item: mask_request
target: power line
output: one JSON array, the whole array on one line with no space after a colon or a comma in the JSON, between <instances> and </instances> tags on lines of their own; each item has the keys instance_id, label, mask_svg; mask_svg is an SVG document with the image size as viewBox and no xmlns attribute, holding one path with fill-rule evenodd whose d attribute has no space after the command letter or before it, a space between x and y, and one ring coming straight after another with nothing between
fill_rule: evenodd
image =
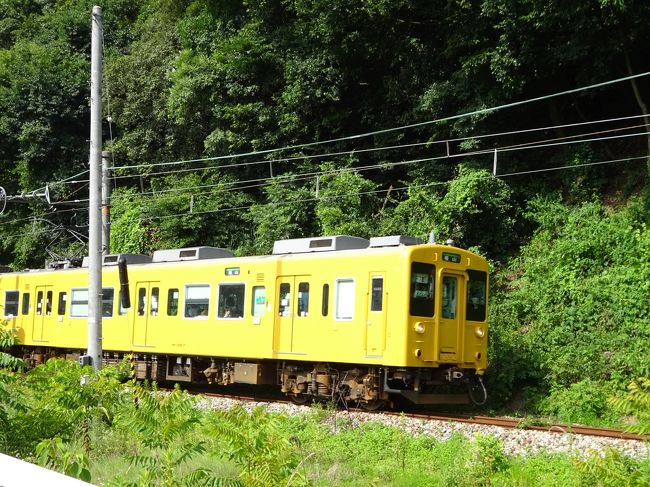
<instances>
[{"instance_id":1,"label":"power line","mask_svg":"<svg viewBox=\"0 0 650 487\"><path fill-rule=\"evenodd\" d=\"M169 215L140 217L144 220L159 220L192 215L199 215L249 209L255 206L279 205L288 204L302 203L327 199L334 199L349 196L383 193L391 191L400 191L406 189L436 186L449 184L453 181L444 181L421 184L410 185L396 188L380 189L371 191L361 192L340 193L336 195L322 196L311 198L296 200L288 200L277 202L216 209L190 213L186 212ZM647 160L647 156L640 156L636 157L624 158L572 165L568 165L534 170L522 171L503 174L495 176L485 176L484 180L494 177L501 178L555 171L624 162L630 162L642 160ZM38 233L51 233L60 229L37 229L33 232L3 236L6 238L15 238L28 235L34 235ZM89 225L80 225L75 228L87 228Z\"/></svg>"},{"instance_id":2,"label":"power line","mask_svg":"<svg viewBox=\"0 0 650 487\"><path fill-rule=\"evenodd\" d=\"M222 186L233 186L223 188L220 192L237 191L267 186L271 182L280 179L304 180L317 176L324 176L332 174L348 172L362 172L377 169L385 169L418 163L472 157L489 154L493 154L495 150L499 152L509 152L584 143L650 135L649 131L630 134L624 134L608 137L602 137L580 140L567 140L591 134L581 134L551 139L546 139L550 142L557 141L552 143L543 143L547 141L538 141L525 144L521 144L492 149L487 149L469 152L430 157L420 158L410 160L393 162L385 162L364 166L350 167L314 172L277 176L273 178L267 177L240 181L222 182L214 184L184 187L138 193L138 196L154 195L164 193L184 192L190 190L214 188ZM627 130L632 128L645 127L645 124L632 127L595 132L593 133L604 133L621 130ZM58 204L86 202L87 199L56 202ZM199 194L214 194L213 191ZM260 183L258 184L246 184L248 183Z\"/></svg>"},{"instance_id":3,"label":"power line","mask_svg":"<svg viewBox=\"0 0 650 487\"><path fill-rule=\"evenodd\" d=\"M206 170L222 169L274 163L283 163L300 160L340 156L382 151L426 146L443 145L471 140L480 140L488 138L560 129L596 124L630 120L644 117L644 115L629 116L550 126L489 134L486 134L432 141L359 149L308 155L304 155L273 159L269 159L215 166L207 166L199 168L194 168L146 173L121 174L114 179L123 179L137 177L146 177L176 174ZM149 168L179 165L196 162L206 162L218 158L209 158L205 159L198 159L156 163L142 164L116 167L115 170L120 172L126 169L134 169ZM219 156L219 159L226 159L232 156Z\"/></svg>"}]
</instances>

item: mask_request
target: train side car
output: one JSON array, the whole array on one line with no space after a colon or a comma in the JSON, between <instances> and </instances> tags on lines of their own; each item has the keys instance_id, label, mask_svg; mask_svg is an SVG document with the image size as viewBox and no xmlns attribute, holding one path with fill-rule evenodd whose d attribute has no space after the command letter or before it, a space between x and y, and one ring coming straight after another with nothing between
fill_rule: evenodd
<instances>
[{"instance_id":1,"label":"train side car","mask_svg":"<svg viewBox=\"0 0 650 487\"><path fill-rule=\"evenodd\" d=\"M486 396L480 379L487 365L487 336L488 264L482 257L454 246L420 243L415 239L399 236L364 239L340 236L277 241L272 255L236 257L226 250L207 247L158 251L152 257L129 254L104 256L102 275L102 342L104 363L112 363L132 353L139 378L187 382L276 384L297 402L327 398L351 401L371 409L386 403L394 393L417 403L464 402L467 395L440 393L453 385L467 385L475 402ZM88 268L64 268L0 273L1 315L18 331L23 355L34 365L52 357L78 358L87 346ZM130 308L124 308L116 263L122 258L128 263Z\"/></svg>"}]
</instances>

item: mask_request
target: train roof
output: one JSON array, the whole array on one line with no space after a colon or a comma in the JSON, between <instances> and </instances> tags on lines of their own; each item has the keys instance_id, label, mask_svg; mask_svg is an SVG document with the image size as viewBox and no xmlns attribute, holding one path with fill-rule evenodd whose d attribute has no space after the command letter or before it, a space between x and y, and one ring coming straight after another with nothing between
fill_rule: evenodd
<instances>
[{"instance_id":1,"label":"train roof","mask_svg":"<svg viewBox=\"0 0 650 487\"><path fill-rule=\"evenodd\" d=\"M129 266L152 265L190 265L195 260L197 264L204 265L208 261L225 260L224 264L234 260L238 262L251 262L264 260L312 258L316 252L320 257L331 258L370 253L392 253L406 247L418 246L424 244L422 240L409 236L401 235L374 237L369 240L357 237L339 235L333 236L279 240L274 243L273 252L269 255L236 257L229 249L204 246L178 249L171 249L155 251L152 256L128 253L106 255L102 256L102 267L116 266L120 259L124 259ZM29 269L22 272L46 272L72 270L76 269L85 271L88 266L88 256L74 265L60 262L52 263L45 269ZM16 273L6 266L0 266L0 274L7 273ZM463 252L464 250L448 244L444 245L438 244L438 246Z\"/></svg>"}]
</instances>

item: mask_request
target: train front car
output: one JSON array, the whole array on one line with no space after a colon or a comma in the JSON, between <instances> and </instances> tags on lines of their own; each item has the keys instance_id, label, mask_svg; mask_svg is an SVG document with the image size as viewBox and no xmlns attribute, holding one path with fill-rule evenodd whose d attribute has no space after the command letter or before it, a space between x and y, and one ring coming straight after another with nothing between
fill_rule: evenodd
<instances>
[{"instance_id":1,"label":"train front car","mask_svg":"<svg viewBox=\"0 0 650 487\"><path fill-rule=\"evenodd\" d=\"M407 317L404 326L406 341L403 367L388 366L385 370L384 392L399 394L418 404L444 404L473 402L479 404L485 402L487 394L481 379L487 365L487 331L488 265L485 259L466 250L446 245L416 245L408 248L401 288L395 291L402 293L402 308ZM456 392L449 384L467 388L467 394Z\"/></svg>"},{"instance_id":2,"label":"train front car","mask_svg":"<svg viewBox=\"0 0 650 487\"><path fill-rule=\"evenodd\" d=\"M487 397L481 378L486 368L487 350L487 302L488 266L486 260L468 251L447 245L424 244L415 238L401 236L379 237L367 241L350 237L341 236L316 239L300 239L277 242L278 275L282 275L277 288L278 316L273 357L280 361L280 379L282 390L299 403L311 398L322 399L330 398L372 409L383 406L396 394L418 404L482 403ZM300 311L300 301L311 294L309 315Z\"/></svg>"}]
</instances>

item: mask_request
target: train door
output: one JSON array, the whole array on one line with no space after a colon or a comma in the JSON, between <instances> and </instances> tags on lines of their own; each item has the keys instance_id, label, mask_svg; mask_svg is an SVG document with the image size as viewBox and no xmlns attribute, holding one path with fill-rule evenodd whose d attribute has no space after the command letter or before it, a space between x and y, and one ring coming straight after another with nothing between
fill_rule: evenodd
<instances>
[{"instance_id":1,"label":"train door","mask_svg":"<svg viewBox=\"0 0 650 487\"><path fill-rule=\"evenodd\" d=\"M307 348L309 339L310 291L308 276L282 276L277 278L276 311L276 332L274 348L276 353L302 353Z\"/></svg>"},{"instance_id":2,"label":"train door","mask_svg":"<svg viewBox=\"0 0 650 487\"><path fill-rule=\"evenodd\" d=\"M456 275L447 273L443 273L442 278L440 306L439 335L439 362L457 362L458 358L458 350L461 345L460 341L460 337L462 329L461 324L461 297L464 296L464 279L462 275Z\"/></svg>"},{"instance_id":3,"label":"train door","mask_svg":"<svg viewBox=\"0 0 650 487\"><path fill-rule=\"evenodd\" d=\"M133 334L132 345L139 347L153 347L152 337L153 327L155 326L159 309L159 282L148 281L150 282L136 282L136 292L135 311L133 319Z\"/></svg>"},{"instance_id":4,"label":"train door","mask_svg":"<svg viewBox=\"0 0 650 487\"><path fill-rule=\"evenodd\" d=\"M384 273L376 272L369 275L369 287L367 309L366 348L366 353L367 357L379 357L383 356L386 319L386 304L387 302L384 284Z\"/></svg>"},{"instance_id":5,"label":"train door","mask_svg":"<svg viewBox=\"0 0 650 487\"><path fill-rule=\"evenodd\" d=\"M36 298L35 311L33 316L32 339L36 342L47 342L49 338L48 327L52 325L53 290L52 286L35 286L35 293Z\"/></svg>"}]
</instances>

